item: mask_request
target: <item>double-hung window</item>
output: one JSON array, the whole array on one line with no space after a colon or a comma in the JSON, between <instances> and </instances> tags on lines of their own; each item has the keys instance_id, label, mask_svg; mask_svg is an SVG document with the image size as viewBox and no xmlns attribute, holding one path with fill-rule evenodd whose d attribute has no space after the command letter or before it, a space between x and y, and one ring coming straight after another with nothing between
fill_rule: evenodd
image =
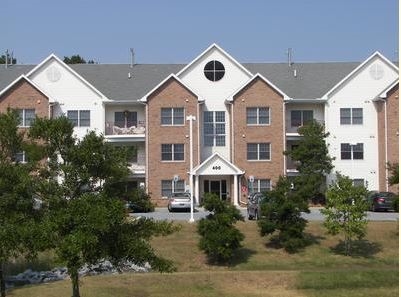
<instances>
[{"instance_id":1,"label":"double-hung window","mask_svg":"<svg viewBox=\"0 0 401 297\"><path fill-rule=\"evenodd\" d=\"M266 125L270 124L270 108L266 107L250 107L246 109L247 121L247 125Z\"/></svg>"},{"instance_id":2,"label":"double-hung window","mask_svg":"<svg viewBox=\"0 0 401 297\"><path fill-rule=\"evenodd\" d=\"M341 143L341 159L344 160L363 160L364 158L364 148L363 143L352 144L348 143Z\"/></svg>"},{"instance_id":3,"label":"double-hung window","mask_svg":"<svg viewBox=\"0 0 401 297\"><path fill-rule=\"evenodd\" d=\"M184 108L161 108L161 125L173 126L176 125L184 125Z\"/></svg>"},{"instance_id":4,"label":"double-hung window","mask_svg":"<svg viewBox=\"0 0 401 297\"><path fill-rule=\"evenodd\" d=\"M204 146L225 146L226 135L225 122L225 111L205 111L203 121L204 119Z\"/></svg>"},{"instance_id":5,"label":"double-hung window","mask_svg":"<svg viewBox=\"0 0 401 297\"><path fill-rule=\"evenodd\" d=\"M299 127L307 124L313 120L313 110L292 110L291 113L291 127Z\"/></svg>"},{"instance_id":6,"label":"double-hung window","mask_svg":"<svg viewBox=\"0 0 401 297\"><path fill-rule=\"evenodd\" d=\"M248 143L247 146L247 160L270 160L271 154L271 144L269 143Z\"/></svg>"},{"instance_id":7,"label":"double-hung window","mask_svg":"<svg viewBox=\"0 0 401 297\"><path fill-rule=\"evenodd\" d=\"M19 121L19 126L22 127L30 127L35 119L35 109L18 109Z\"/></svg>"},{"instance_id":8,"label":"double-hung window","mask_svg":"<svg viewBox=\"0 0 401 297\"><path fill-rule=\"evenodd\" d=\"M263 192L270 191L271 189L271 180L269 179L254 179L252 183L249 179L248 182L248 186L249 192Z\"/></svg>"},{"instance_id":9,"label":"double-hung window","mask_svg":"<svg viewBox=\"0 0 401 297\"><path fill-rule=\"evenodd\" d=\"M363 124L363 109L361 108L340 108L340 124L343 125L359 125Z\"/></svg>"},{"instance_id":10,"label":"double-hung window","mask_svg":"<svg viewBox=\"0 0 401 297\"><path fill-rule=\"evenodd\" d=\"M164 161L183 161L184 159L184 144L162 144L161 147L161 160Z\"/></svg>"},{"instance_id":11,"label":"double-hung window","mask_svg":"<svg viewBox=\"0 0 401 297\"><path fill-rule=\"evenodd\" d=\"M89 127L90 125L90 110L68 110L67 113L67 118L73 123L74 127Z\"/></svg>"},{"instance_id":12,"label":"double-hung window","mask_svg":"<svg viewBox=\"0 0 401 297\"><path fill-rule=\"evenodd\" d=\"M167 197L171 195L172 193L177 192L185 192L185 181L183 180L173 181L175 180L162 180L161 183L161 196L163 197Z\"/></svg>"}]
</instances>

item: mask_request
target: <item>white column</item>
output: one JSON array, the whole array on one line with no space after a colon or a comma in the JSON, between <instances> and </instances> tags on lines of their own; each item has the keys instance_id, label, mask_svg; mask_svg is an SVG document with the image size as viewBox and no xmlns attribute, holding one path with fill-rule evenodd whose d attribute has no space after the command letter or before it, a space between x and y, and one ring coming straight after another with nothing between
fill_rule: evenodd
<instances>
[{"instance_id":1,"label":"white column","mask_svg":"<svg viewBox=\"0 0 401 297\"><path fill-rule=\"evenodd\" d=\"M189 222L194 222L193 195L193 148L193 122L196 118L194 117L196 116L190 115L186 117L186 120L188 120L190 124L190 131L189 135L190 141L190 171L189 175L190 183L190 188L191 206L190 217Z\"/></svg>"},{"instance_id":2,"label":"white column","mask_svg":"<svg viewBox=\"0 0 401 297\"><path fill-rule=\"evenodd\" d=\"M239 205L238 200L239 202L238 191L238 175L234 175L234 205L237 206Z\"/></svg>"},{"instance_id":3,"label":"white column","mask_svg":"<svg viewBox=\"0 0 401 297\"><path fill-rule=\"evenodd\" d=\"M194 192L196 196L195 199L196 197L196 203L198 206L200 202L199 195L199 175L195 175L195 190Z\"/></svg>"}]
</instances>

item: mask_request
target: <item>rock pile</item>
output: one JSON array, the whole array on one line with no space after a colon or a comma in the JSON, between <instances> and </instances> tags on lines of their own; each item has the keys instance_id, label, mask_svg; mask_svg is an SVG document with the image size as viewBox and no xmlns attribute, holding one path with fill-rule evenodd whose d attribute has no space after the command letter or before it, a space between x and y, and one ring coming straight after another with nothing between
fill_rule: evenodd
<instances>
[{"instance_id":1,"label":"rock pile","mask_svg":"<svg viewBox=\"0 0 401 297\"><path fill-rule=\"evenodd\" d=\"M34 284L51 282L65 279L69 277L67 268L63 267L58 267L48 271L33 271L30 269L28 269L23 272L16 275L10 276L6 278L6 288L10 288L30 284ZM79 276L89 276L103 274L117 274L123 272L131 272L144 273L150 271L151 267L147 262L144 266L139 266L129 261L124 262L120 267L114 267L110 261L105 260L93 265L84 265L79 271Z\"/></svg>"}]
</instances>

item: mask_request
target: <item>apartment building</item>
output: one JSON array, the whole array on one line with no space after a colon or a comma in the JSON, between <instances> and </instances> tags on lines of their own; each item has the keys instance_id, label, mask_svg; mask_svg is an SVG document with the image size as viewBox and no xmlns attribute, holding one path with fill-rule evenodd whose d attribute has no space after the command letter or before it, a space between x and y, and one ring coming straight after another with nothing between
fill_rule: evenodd
<instances>
[{"instance_id":1,"label":"apartment building","mask_svg":"<svg viewBox=\"0 0 401 297\"><path fill-rule=\"evenodd\" d=\"M20 109L26 128L34 116L55 117L66 115L74 124L77 137L82 137L91 129L103 134L106 140L116 145L133 146L137 152L130 162L130 178L132 187L144 186L158 205L166 205L168 195L174 191L191 191L199 204L205 192L212 192L236 205L245 203L248 192L270 190L280 175L293 176L297 174L294 163L283 155L283 151L293 149L300 139L297 129L313 118L324 124L330 135L328 142L330 154L335 157L333 175L328 176L327 182L332 182L335 170L349 176L357 183L363 183L371 190L397 190L387 184L388 173L386 162L398 162L398 67L379 53L375 53L361 63L340 62L322 63L240 63L216 44L213 44L187 64L93 64L67 65L53 54L37 65L14 65L0 69L0 110L10 107Z\"/></svg>"}]
</instances>

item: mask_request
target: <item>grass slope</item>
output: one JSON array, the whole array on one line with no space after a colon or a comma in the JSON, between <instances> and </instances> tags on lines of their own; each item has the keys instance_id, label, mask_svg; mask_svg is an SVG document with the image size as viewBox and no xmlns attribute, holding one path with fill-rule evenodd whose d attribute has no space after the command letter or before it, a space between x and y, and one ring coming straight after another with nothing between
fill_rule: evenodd
<instances>
[{"instance_id":1,"label":"grass slope","mask_svg":"<svg viewBox=\"0 0 401 297\"><path fill-rule=\"evenodd\" d=\"M269 243L268 238L259 237L257 223L248 221L239 223L238 227L246 236L243 245L229 266L213 266L208 264L204 255L197 247L199 237L196 232L196 225L183 223L180 231L167 237L153 239L153 245L158 253L174 261L177 267L177 272L172 274L161 274L157 273L113 275L81 278L81 295L86 297L97 296L137 297L148 296L191 296L195 297L212 296L275 296L341 296L398 296L398 222L370 222L368 226L368 235L366 239L357 243L352 258L341 255L341 237L332 237L326 235L320 222L310 222L307 228L312 244L298 254L289 254ZM37 297L58 296L62 297L71 295L70 281L18 288L10 291L9 296L28 296Z\"/></svg>"}]
</instances>

